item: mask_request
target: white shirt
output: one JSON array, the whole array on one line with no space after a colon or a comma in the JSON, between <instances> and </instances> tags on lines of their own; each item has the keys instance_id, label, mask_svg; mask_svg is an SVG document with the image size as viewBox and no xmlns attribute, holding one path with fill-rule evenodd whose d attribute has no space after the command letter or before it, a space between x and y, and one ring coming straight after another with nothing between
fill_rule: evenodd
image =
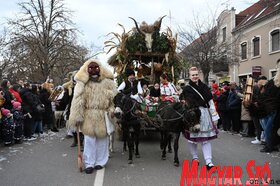
<instances>
[{"instance_id":1,"label":"white shirt","mask_svg":"<svg viewBox=\"0 0 280 186\"><path fill-rule=\"evenodd\" d=\"M119 86L117 89L118 93L119 92L123 90L124 90L124 89L126 85L127 84L123 81ZM142 89L140 81L138 81L137 87L137 91L139 94L143 94L143 89Z\"/></svg>"},{"instance_id":2,"label":"white shirt","mask_svg":"<svg viewBox=\"0 0 280 186\"><path fill-rule=\"evenodd\" d=\"M170 82L169 81L167 85L163 85L161 82L160 87L160 91L161 95L171 96L175 94L176 94L176 92L174 88Z\"/></svg>"}]
</instances>

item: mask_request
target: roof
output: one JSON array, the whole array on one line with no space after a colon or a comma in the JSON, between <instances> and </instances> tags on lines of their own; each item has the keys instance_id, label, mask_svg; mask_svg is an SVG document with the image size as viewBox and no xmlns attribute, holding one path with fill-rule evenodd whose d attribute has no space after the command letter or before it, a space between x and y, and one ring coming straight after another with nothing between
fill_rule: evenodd
<instances>
[{"instance_id":1,"label":"roof","mask_svg":"<svg viewBox=\"0 0 280 186\"><path fill-rule=\"evenodd\" d=\"M242 27L247 25L267 16L273 12L280 10L280 0L261 0L246 9L242 11L238 14L236 16L236 26L235 30L237 30Z\"/></svg>"}]
</instances>

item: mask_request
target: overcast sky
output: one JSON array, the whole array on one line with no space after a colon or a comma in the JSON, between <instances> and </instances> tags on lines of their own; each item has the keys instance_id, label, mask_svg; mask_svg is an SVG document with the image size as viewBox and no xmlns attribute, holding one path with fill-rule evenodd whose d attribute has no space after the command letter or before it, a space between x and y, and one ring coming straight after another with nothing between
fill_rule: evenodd
<instances>
[{"instance_id":1,"label":"overcast sky","mask_svg":"<svg viewBox=\"0 0 280 186\"><path fill-rule=\"evenodd\" d=\"M133 21L127 17L134 17L140 24L144 20L149 24L151 24L160 17L164 15L169 15L162 20L162 28L166 28L166 26L171 26L174 34L178 30L178 26L185 27L187 23L191 22L194 16L198 16L206 21L211 15L218 15L223 9L234 7L237 14L259 0L171 0L95 0L65 0L66 5L69 9L74 11L73 18L73 22L75 22L79 30L84 34L80 36L82 42L89 45L92 44L102 47L104 42L109 38L104 36L112 31L117 32L121 30L117 23L123 24L127 31L134 26ZM22 2L27 0L0 0L0 21L3 25L5 21L4 17L13 18L15 14L19 11L17 4L18 2ZM99 58L104 61L108 58L104 55L100 55Z\"/></svg>"}]
</instances>

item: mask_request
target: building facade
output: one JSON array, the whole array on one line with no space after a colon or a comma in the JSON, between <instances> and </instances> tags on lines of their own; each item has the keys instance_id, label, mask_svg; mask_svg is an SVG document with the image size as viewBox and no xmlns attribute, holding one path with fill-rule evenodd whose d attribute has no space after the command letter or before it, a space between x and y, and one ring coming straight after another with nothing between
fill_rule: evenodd
<instances>
[{"instance_id":1,"label":"building facade","mask_svg":"<svg viewBox=\"0 0 280 186\"><path fill-rule=\"evenodd\" d=\"M248 75L255 77L263 75L270 79L274 76L275 72L276 62L280 57L280 0L261 0L246 9L238 14L236 14L234 9L223 11L220 15L217 21L218 21L219 31L218 42L223 42L227 43L225 50L228 50L229 68L228 78L232 81L239 82L245 81Z\"/></svg>"}]
</instances>

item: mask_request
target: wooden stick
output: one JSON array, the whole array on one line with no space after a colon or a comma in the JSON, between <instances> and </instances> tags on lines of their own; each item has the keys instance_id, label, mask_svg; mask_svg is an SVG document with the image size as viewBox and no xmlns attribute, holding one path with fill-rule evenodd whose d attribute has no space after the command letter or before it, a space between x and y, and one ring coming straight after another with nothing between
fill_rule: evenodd
<instances>
[{"instance_id":1,"label":"wooden stick","mask_svg":"<svg viewBox=\"0 0 280 186\"><path fill-rule=\"evenodd\" d=\"M80 127L78 126L77 126L77 135L78 149L78 167L80 172L84 171L83 170L83 161L81 151L80 134L79 135L80 129L79 131Z\"/></svg>"}]
</instances>

